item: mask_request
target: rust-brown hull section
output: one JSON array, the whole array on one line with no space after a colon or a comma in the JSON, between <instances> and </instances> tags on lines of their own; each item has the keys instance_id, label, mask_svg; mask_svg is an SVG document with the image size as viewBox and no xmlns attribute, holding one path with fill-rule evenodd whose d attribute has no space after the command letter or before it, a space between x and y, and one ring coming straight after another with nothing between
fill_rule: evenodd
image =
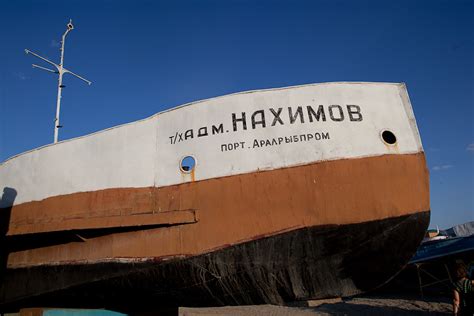
<instances>
[{"instance_id":1,"label":"rust-brown hull section","mask_svg":"<svg viewBox=\"0 0 474 316\"><path fill-rule=\"evenodd\" d=\"M73 243L58 238L57 244L51 245L51 239L46 247L37 244L35 249L12 249L8 261L9 268L47 264L102 261L117 258L158 258L178 256L193 256L247 241L305 227L352 224L397 217L429 210L429 184L424 155L420 153L409 155L395 155L323 162L284 169L265 171L160 188L144 188L110 189L104 191L79 193L18 205L12 208L8 234L12 241L27 228L31 230L35 223L44 230L48 223L57 230L80 232L80 236L86 238ZM193 210L196 220L166 225L144 231L139 225L124 232L102 229L90 235L85 227L74 227L69 219L86 218L95 220L94 228L103 221L105 226L109 218L187 210Z\"/></svg>"},{"instance_id":2,"label":"rust-brown hull section","mask_svg":"<svg viewBox=\"0 0 474 316\"><path fill-rule=\"evenodd\" d=\"M143 295L151 299L156 292L166 301L168 292L177 294L179 304L198 304L192 300L186 301L188 288L197 292L198 301L231 304L266 302L336 295L350 295L370 289L384 282L401 268L413 254L429 223L429 184L424 153L405 155L394 155L322 162L282 169L264 171L159 188L125 188L73 194L12 206L11 211L6 241L8 252L6 279L0 287L0 303L22 300L35 295L72 295L76 297L94 292L110 291L110 298L120 298L145 287ZM245 293L253 291L256 286L259 293L246 298ZM144 218L154 218L154 223L140 222ZM128 226L122 217L134 218ZM218 273L208 271L214 266L218 269ZM98 229L102 220L105 228ZM229 277L225 284L219 280ZM278 274L276 281L270 279Z\"/></svg>"}]
</instances>

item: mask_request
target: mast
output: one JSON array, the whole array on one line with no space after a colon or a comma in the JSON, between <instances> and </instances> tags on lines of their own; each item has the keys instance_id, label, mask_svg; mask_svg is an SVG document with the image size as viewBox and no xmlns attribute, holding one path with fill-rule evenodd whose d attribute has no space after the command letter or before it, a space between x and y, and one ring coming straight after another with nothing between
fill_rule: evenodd
<instances>
[{"instance_id":1,"label":"mast","mask_svg":"<svg viewBox=\"0 0 474 316\"><path fill-rule=\"evenodd\" d=\"M56 70L51 69L34 64L31 65L35 68L58 74L58 88L57 93L56 114L54 122L54 143L57 143L58 141L59 128L61 128L60 121L60 112L62 93L62 89L66 87L63 84L63 74L69 73L90 85L92 82L70 71L64 67L64 60L65 42L67 34L74 29L74 27L71 19L67 25L67 29L62 36L60 52L60 64L57 64L25 48L25 54L30 54L54 66Z\"/></svg>"}]
</instances>

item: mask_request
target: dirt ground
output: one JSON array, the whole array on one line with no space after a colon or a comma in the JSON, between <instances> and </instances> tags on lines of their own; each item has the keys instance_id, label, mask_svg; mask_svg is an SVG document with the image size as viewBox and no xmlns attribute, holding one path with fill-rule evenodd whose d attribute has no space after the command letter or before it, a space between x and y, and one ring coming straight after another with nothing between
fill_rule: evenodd
<instances>
[{"instance_id":1,"label":"dirt ground","mask_svg":"<svg viewBox=\"0 0 474 316\"><path fill-rule=\"evenodd\" d=\"M403 298L391 296L367 296L342 299L335 299L319 301L311 301L294 303L287 306L263 305L208 308L179 308L179 315L184 316L199 316L234 315L239 316L244 315L257 316L270 315L279 316L294 315L298 316L311 315L381 315L385 316L398 315L451 315L451 303L449 299L445 298L426 297L423 300L418 297L410 298Z\"/></svg>"}]
</instances>

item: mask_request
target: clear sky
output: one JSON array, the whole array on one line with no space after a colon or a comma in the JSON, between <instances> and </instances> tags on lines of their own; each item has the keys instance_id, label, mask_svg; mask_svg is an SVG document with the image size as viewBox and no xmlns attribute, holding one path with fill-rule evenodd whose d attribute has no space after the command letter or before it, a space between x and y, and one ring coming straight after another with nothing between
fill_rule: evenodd
<instances>
[{"instance_id":1,"label":"clear sky","mask_svg":"<svg viewBox=\"0 0 474 316\"><path fill-rule=\"evenodd\" d=\"M347 1L171 1L77 1L0 1L0 162L18 153L52 142L56 100L56 76L30 66L41 61L24 54L25 47L59 63L59 41L71 17L76 28L66 38L65 67L93 81L92 87L66 74L62 106L60 139L67 139L147 117L159 111L192 101L241 91L331 81L366 81L403 82L407 84L426 154L431 178L432 227L446 228L474 219L474 1L449 0Z\"/></svg>"}]
</instances>

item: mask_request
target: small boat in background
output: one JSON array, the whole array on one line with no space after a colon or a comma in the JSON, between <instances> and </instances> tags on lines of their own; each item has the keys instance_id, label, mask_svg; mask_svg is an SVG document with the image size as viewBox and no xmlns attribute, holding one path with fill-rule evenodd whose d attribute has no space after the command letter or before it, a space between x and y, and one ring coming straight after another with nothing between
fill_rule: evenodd
<instances>
[{"instance_id":1,"label":"small boat in background","mask_svg":"<svg viewBox=\"0 0 474 316\"><path fill-rule=\"evenodd\" d=\"M446 230L428 230L427 235L423 240L420 246L410 262L414 264L435 261L435 260L446 261L455 259L467 255L474 259L474 222L469 222L458 225Z\"/></svg>"},{"instance_id":2,"label":"small boat in background","mask_svg":"<svg viewBox=\"0 0 474 316\"><path fill-rule=\"evenodd\" d=\"M427 230L427 231L424 238L423 237L422 243L428 242L430 241L447 239L448 237L444 232L440 231L438 225L436 229L437 230L431 229Z\"/></svg>"}]
</instances>

